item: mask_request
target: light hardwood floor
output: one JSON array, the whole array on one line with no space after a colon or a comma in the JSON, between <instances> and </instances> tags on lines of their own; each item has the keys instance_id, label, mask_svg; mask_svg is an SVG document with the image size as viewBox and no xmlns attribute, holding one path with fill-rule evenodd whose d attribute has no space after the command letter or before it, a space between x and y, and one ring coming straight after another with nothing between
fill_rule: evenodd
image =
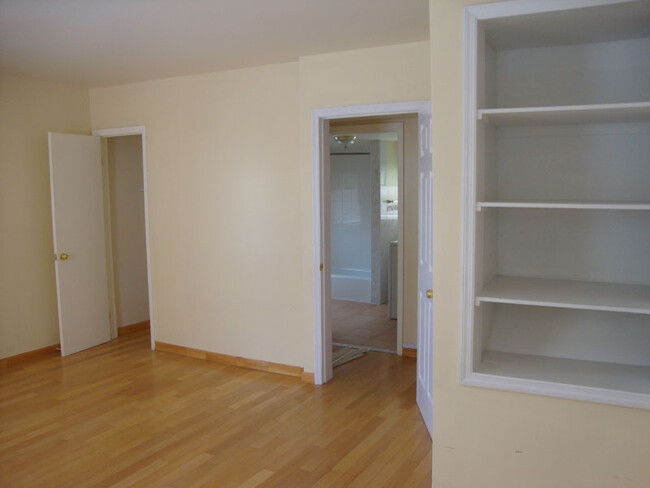
<instances>
[{"instance_id":1,"label":"light hardwood floor","mask_svg":"<svg viewBox=\"0 0 650 488\"><path fill-rule=\"evenodd\" d=\"M397 321L388 318L388 304L374 305L365 303L332 299L331 311L332 315L332 338L333 342L397 351Z\"/></svg>"},{"instance_id":2,"label":"light hardwood floor","mask_svg":"<svg viewBox=\"0 0 650 488\"><path fill-rule=\"evenodd\" d=\"M115 341L66 358L48 357L0 369L0 486L5 487L277 487L431 487L431 442L415 404L415 360L382 353L373 353L338 368L336 378L322 388L309 385L296 378L227 366L148 350L148 333L143 331L121 337Z\"/></svg>"}]
</instances>

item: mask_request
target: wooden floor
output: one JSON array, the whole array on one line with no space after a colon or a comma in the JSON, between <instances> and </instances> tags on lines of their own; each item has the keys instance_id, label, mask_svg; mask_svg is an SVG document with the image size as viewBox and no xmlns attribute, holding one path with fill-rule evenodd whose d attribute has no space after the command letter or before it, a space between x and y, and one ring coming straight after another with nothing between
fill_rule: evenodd
<instances>
[{"instance_id":1,"label":"wooden floor","mask_svg":"<svg viewBox=\"0 0 650 488\"><path fill-rule=\"evenodd\" d=\"M396 351L397 347L397 321L388 318L388 304L376 305L365 303L332 299L331 311L332 315L332 342Z\"/></svg>"},{"instance_id":2,"label":"wooden floor","mask_svg":"<svg viewBox=\"0 0 650 488\"><path fill-rule=\"evenodd\" d=\"M4 487L281 487L431 487L431 442L415 404L415 360L377 352L337 368L336 378L322 388L306 384L295 378L217 364L148 350L148 332L138 332L67 358L49 357L0 369L0 485Z\"/></svg>"}]
</instances>

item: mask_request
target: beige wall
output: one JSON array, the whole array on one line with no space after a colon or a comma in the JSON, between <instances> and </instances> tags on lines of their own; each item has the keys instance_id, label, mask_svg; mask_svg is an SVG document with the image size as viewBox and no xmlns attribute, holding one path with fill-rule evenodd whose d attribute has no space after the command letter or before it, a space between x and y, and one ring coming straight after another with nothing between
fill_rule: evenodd
<instances>
[{"instance_id":1,"label":"beige wall","mask_svg":"<svg viewBox=\"0 0 650 488\"><path fill-rule=\"evenodd\" d=\"M29 80L8 76L0 76L0 358L14 355L54 344L59 342L54 272L50 201L47 132L89 133L88 91L81 87Z\"/></svg>"},{"instance_id":2,"label":"beige wall","mask_svg":"<svg viewBox=\"0 0 650 488\"><path fill-rule=\"evenodd\" d=\"M300 277L300 193L296 135L298 131L298 62L154 81L90 90L92 129L146 125L150 198L149 205L156 337L158 341L251 358L303 366L305 349L310 348L301 330Z\"/></svg>"},{"instance_id":3,"label":"beige wall","mask_svg":"<svg viewBox=\"0 0 650 488\"><path fill-rule=\"evenodd\" d=\"M311 201L310 118L311 108L381 102L426 99L430 94L428 42L401 45L301 58L299 62L95 89L90 90L92 129L142 125L147 127L153 286L157 340L217 352L301 366L313 372L313 299Z\"/></svg>"},{"instance_id":4,"label":"beige wall","mask_svg":"<svg viewBox=\"0 0 650 488\"><path fill-rule=\"evenodd\" d=\"M430 0L431 64L431 93L433 110L434 206L434 325L434 488L548 488L638 488L650 486L650 411L463 386L458 384L460 286L462 127L462 8L470 1Z\"/></svg>"},{"instance_id":5,"label":"beige wall","mask_svg":"<svg viewBox=\"0 0 650 488\"><path fill-rule=\"evenodd\" d=\"M107 148L112 245L117 328L149 320L149 315L144 206L142 152L141 135L114 137L106 139Z\"/></svg>"},{"instance_id":6,"label":"beige wall","mask_svg":"<svg viewBox=\"0 0 650 488\"><path fill-rule=\"evenodd\" d=\"M379 103L430 99L429 42L420 42L399 45L304 57L300 59L300 169L301 205L303 210L300 229L302 241L303 288L299 299L303 304L304 343L312 345L314 316L313 303L313 287L314 273L313 264L311 168L311 113L312 109ZM307 351L306 368L313 372L313 347Z\"/></svg>"}]
</instances>

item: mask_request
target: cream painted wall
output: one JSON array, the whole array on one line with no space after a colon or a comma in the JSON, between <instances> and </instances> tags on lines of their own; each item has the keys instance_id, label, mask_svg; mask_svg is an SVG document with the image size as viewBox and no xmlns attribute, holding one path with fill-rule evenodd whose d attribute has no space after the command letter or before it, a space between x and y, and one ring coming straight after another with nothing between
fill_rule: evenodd
<instances>
[{"instance_id":1,"label":"cream painted wall","mask_svg":"<svg viewBox=\"0 0 650 488\"><path fill-rule=\"evenodd\" d=\"M118 328L149 320L149 309L146 252L144 202L143 181L142 144L140 135L113 137L107 139L108 172L114 276L115 284L116 318Z\"/></svg>"},{"instance_id":2,"label":"cream painted wall","mask_svg":"<svg viewBox=\"0 0 650 488\"><path fill-rule=\"evenodd\" d=\"M89 133L89 109L87 88L31 80L2 75L0 79L0 359L58 343L59 341L54 271L50 201L47 132Z\"/></svg>"},{"instance_id":3,"label":"cream painted wall","mask_svg":"<svg viewBox=\"0 0 650 488\"><path fill-rule=\"evenodd\" d=\"M462 129L462 23L463 7L474 2L459 0L430 0L431 66L431 92L433 111L434 207L434 359L434 468L433 487L438 488L597 488L638 488L650 486L650 411L463 386L458 384L459 358Z\"/></svg>"},{"instance_id":4,"label":"cream painted wall","mask_svg":"<svg viewBox=\"0 0 650 488\"><path fill-rule=\"evenodd\" d=\"M262 360L302 366L305 362L305 350L312 348L302 329L300 254L300 185L298 165L298 62L95 89L90 90L92 129L146 125L150 198L149 207L156 340L173 344Z\"/></svg>"},{"instance_id":5,"label":"cream painted wall","mask_svg":"<svg viewBox=\"0 0 650 488\"><path fill-rule=\"evenodd\" d=\"M300 59L300 159L299 163L302 215L300 229L302 246L301 251L303 287L299 299L304 304L302 317L303 329L303 343L313 345L313 325L314 321L313 292L314 273L313 264L311 168L311 111L315 109L345 106L430 99L429 42L418 42L391 46L304 57ZM313 346L305 357L306 370L313 371Z\"/></svg>"},{"instance_id":6,"label":"cream painted wall","mask_svg":"<svg viewBox=\"0 0 650 488\"><path fill-rule=\"evenodd\" d=\"M310 109L330 106L425 99L430 96L428 42L415 43L301 58L299 62L94 89L90 91L92 129L146 125L149 172L153 288L157 340L211 351L301 366L313 372L313 293L311 219Z\"/></svg>"}]
</instances>

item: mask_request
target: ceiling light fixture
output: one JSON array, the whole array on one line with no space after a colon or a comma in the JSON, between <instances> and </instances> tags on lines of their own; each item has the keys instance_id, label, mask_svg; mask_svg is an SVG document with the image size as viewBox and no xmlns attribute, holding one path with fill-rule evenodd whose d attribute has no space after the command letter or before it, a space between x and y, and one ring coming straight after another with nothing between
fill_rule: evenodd
<instances>
[{"instance_id":1,"label":"ceiling light fixture","mask_svg":"<svg viewBox=\"0 0 650 488\"><path fill-rule=\"evenodd\" d=\"M337 142L338 143L343 145L345 150L346 149L347 149L349 144L350 145L354 144L357 138L357 136L353 135L341 135L337 136L334 136L334 138Z\"/></svg>"}]
</instances>

